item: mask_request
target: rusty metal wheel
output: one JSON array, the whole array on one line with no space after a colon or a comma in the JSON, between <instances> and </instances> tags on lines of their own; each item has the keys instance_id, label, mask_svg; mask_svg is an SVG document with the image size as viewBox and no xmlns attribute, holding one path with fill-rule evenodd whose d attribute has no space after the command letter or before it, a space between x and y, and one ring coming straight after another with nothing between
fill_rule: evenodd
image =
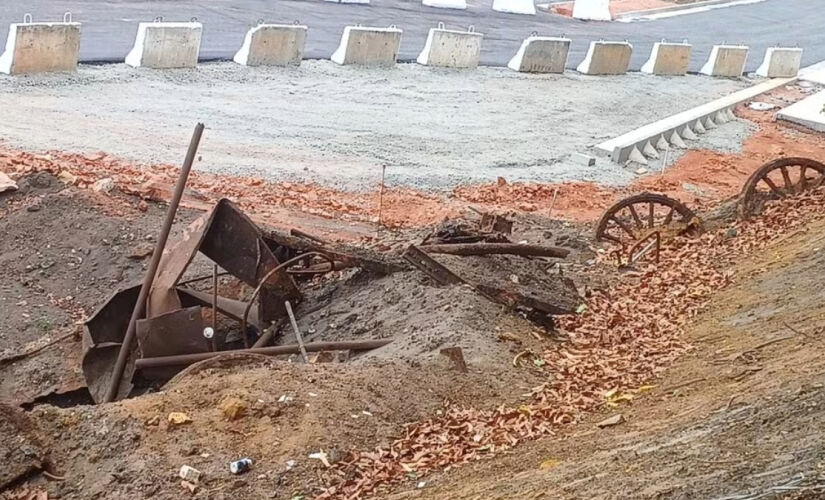
<instances>
[{"instance_id":1,"label":"rusty metal wheel","mask_svg":"<svg viewBox=\"0 0 825 500\"><path fill-rule=\"evenodd\" d=\"M643 193L625 198L612 206L603 214L596 228L596 239L602 241L610 241L625 246L647 238L654 232L665 233L661 236L675 235L684 233L698 227L699 223L693 211L679 201L660 194Z\"/></svg>"},{"instance_id":2,"label":"rusty metal wheel","mask_svg":"<svg viewBox=\"0 0 825 500\"><path fill-rule=\"evenodd\" d=\"M777 159L765 164L754 172L744 185L739 197L738 210L740 217L745 218L760 212L769 201L796 195L804 191L819 188L825 181L825 164L812 159L797 157Z\"/></svg>"}]
</instances>

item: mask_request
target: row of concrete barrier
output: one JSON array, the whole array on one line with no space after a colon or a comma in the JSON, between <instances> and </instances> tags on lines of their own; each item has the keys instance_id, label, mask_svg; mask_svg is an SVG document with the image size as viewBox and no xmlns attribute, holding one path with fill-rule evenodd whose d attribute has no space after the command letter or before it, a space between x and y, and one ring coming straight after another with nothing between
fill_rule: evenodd
<instances>
[{"instance_id":1,"label":"row of concrete barrier","mask_svg":"<svg viewBox=\"0 0 825 500\"><path fill-rule=\"evenodd\" d=\"M33 23L28 19L10 26L6 49L0 58L0 72L11 74L73 70L77 67L81 26L67 18L62 23ZM163 68L184 68L197 66L203 26L198 22L177 23L157 21L139 24L134 46L125 58L125 63L134 67ZM305 25L261 24L248 31L234 61L251 66L269 65L274 66L298 65L302 59L308 29ZM384 28L356 26L346 26L342 35L340 45L330 58L337 64L388 67L396 64L403 31L395 26ZM438 27L430 29L425 45L416 62L424 65L452 68L474 68L478 65L483 36L471 27L467 31L449 30L440 22ZM537 73L563 73L566 67L571 40L566 38L535 36L526 38L507 66L515 71ZM633 47L628 41L593 41L577 71L589 75L618 75L628 72ZM663 42L655 43L649 60L640 68L642 72L658 75L683 75L687 73L692 47L687 43ZM722 77L737 77L743 74L749 50L746 46L716 45L699 73ZM769 48L756 74L770 78L796 76L801 62L802 48Z\"/></svg>"}]
</instances>

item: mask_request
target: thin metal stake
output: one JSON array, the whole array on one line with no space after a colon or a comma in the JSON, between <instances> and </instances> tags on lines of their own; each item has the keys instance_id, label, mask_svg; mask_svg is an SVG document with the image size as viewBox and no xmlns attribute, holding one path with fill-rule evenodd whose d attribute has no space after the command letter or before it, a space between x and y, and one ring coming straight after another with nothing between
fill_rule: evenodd
<instances>
[{"instance_id":1,"label":"thin metal stake","mask_svg":"<svg viewBox=\"0 0 825 500\"><path fill-rule=\"evenodd\" d=\"M307 353L303 340L301 333L298 328L297 324L290 302L286 300L285 307L295 334L296 338L300 351L302 357L305 363L309 363L309 359Z\"/></svg>"},{"instance_id":2,"label":"thin metal stake","mask_svg":"<svg viewBox=\"0 0 825 500\"><path fill-rule=\"evenodd\" d=\"M557 186L554 191L554 193L549 211L548 212L548 218L550 217L553 211L557 196L559 188Z\"/></svg>"},{"instance_id":3,"label":"thin metal stake","mask_svg":"<svg viewBox=\"0 0 825 500\"><path fill-rule=\"evenodd\" d=\"M214 337L214 332L217 332L217 316L218 312L217 308L218 286L218 265L214 263L213 268L212 307L212 321L213 337L214 338L210 339L211 349L213 352L217 351L216 345L216 341Z\"/></svg>"},{"instance_id":4,"label":"thin metal stake","mask_svg":"<svg viewBox=\"0 0 825 500\"><path fill-rule=\"evenodd\" d=\"M379 206L377 224L376 236L380 236L380 234L382 223L382 218L383 200L385 185L385 177L386 165L382 165L382 172L380 189L379 200Z\"/></svg>"}]
</instances>

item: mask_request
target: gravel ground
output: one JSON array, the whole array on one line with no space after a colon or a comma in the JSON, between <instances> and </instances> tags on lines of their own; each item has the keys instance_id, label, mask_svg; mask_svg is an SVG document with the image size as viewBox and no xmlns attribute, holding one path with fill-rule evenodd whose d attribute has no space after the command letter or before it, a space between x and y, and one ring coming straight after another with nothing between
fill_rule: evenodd
<instances>
[{"instance_id":1,"label":"gravel ground","mask_svg":"<svg viewBox=\"0 0 825 500\"><path fill-rule=\"evenodd\" d=\"M82 66L76 74L8 78L0 80L0 103L7 118L0 128L0 137L9 145L37 151L53 149L84 152L102 151L144 163L180 163L194 123L202 120L208 128L201 146L199 168L226 173L263 176L274 180L310 180L347 189L371 188L379 182L382 165L387 165L387 183L426 189L447 189L459 183L489 182L496 179L544 181L589 180L618 185L634 178L633 169L623 169L602 158L591 168L571 160L570 155L639 126L695 106L747 86L748 82L693 76L666 78L633 73L618 77L589 77L573 73L563 75L526 75L491 67L463 73L400 63L396 69L378 71L338 66L328 61L307 61L299 68L247 68L229 63L203 63L198 69L169 71L135 70L122 65ZM722 148L738 147L740 132L721 133Z\"/></svg>"}]
</instances>

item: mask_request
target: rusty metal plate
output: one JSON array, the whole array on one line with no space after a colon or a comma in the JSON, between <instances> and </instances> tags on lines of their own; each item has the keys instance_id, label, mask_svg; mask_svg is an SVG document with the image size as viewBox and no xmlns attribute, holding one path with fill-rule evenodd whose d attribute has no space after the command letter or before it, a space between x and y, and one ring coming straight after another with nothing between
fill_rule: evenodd
<instances>
[{"instance_id":1,"label":"rusty metal plate","mask_svg":"<svg viewBox=\"0 0 825 500\"><path fill-rule=\"evenodd\" d=\"M82 369L89 392L96 403L104 401L109 385L109 380L122 343L107 342L94 345L85 351L82 361ZM137 349L133 349L127 361L118 394L115 400L126 398L134 386L131 382L134 371L134 360L136 359Z\"/></svg>"},{"instance_id":2,"label":"rusty metal plate","mask_svg":"<svg viewBox=\"0 0 825 500\"><path fill-rule=\"evenodd\" d=\"M193 306L157 316L153 318L138 320L136 331L141 357L154 357L205 352L209 351L208 345L203 336L203 320L201 312L201 306Z\"/></svg>"},{"instance_id":3,"label":"rusty metal plate","mask_svg":"<svg viewBox=\"0 0 825 500\"><path fill-rule=\"evenodd\" d=\"M403 255L404 259L438 283L444 285L463 284L464 280L414 245L410 245Z\"/></svg>"}]
</instances>

